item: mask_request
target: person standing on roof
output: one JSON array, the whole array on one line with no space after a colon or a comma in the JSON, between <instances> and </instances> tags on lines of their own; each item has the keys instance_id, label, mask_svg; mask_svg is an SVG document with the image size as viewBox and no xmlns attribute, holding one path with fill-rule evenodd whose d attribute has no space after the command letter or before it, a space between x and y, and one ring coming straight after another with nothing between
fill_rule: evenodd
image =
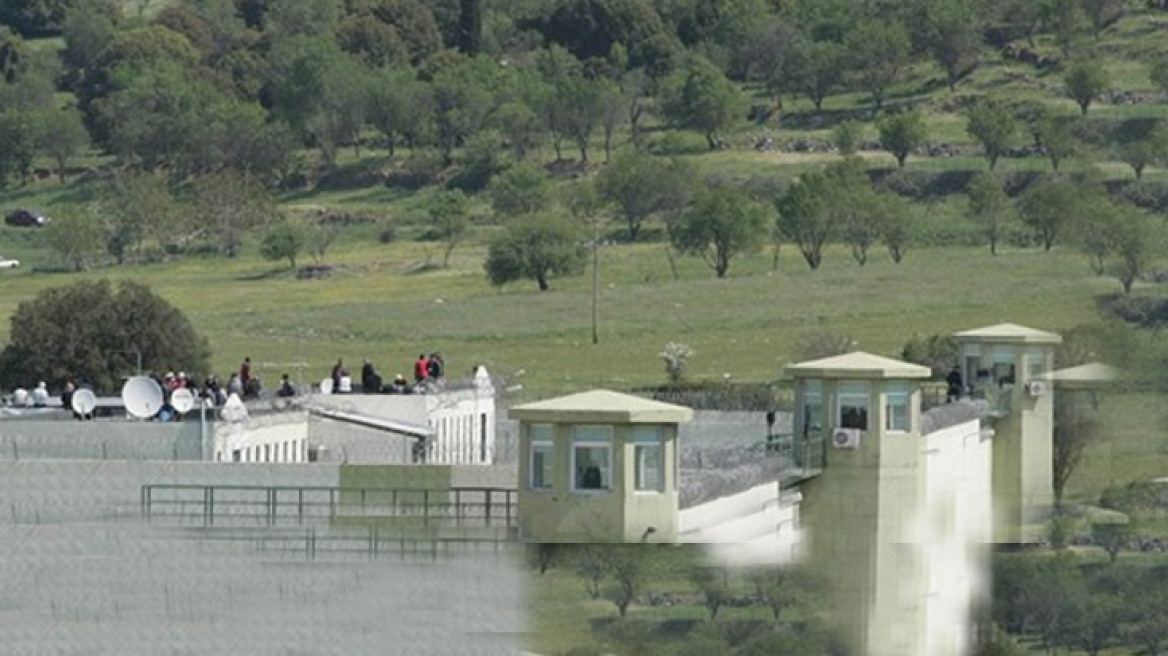
<instances>
[{"instance_id":1,"label":"person standing on roof","mask_svg":"<svg viewBox=\"0 0 1168 656\"><path fill-rule=\"evenodd\" d=\"M428 376L428 362L425 354L420 354L414 366L414 374L416 383L425 380Z\"/></svg>"},{"instance_id":2,"label":"person standing on roof","mask_svg":"<svg viewBox=\"0 0 1168 656\"><path fill-rule=\"evenodd\" d=\"M32 394L33 403L34 407L45 407L47 404L49 396L46 383L42 380L35 389Z\"/></svg>"},{"instance_id":3,"label":"person standing on roof","mask_svg":"<svg viewBox=\"0 0 1168 656\"><path fill-rule=\"evenodd\" d=\"M332 384L333 382L332 392L336 393L340 390L342 373L344 370L343 359L339 357L331 372Z\"/></svg>"},{"instance_id":4,"label":"person standing on roof","mask_svg":"<svg viewBox=\"0 0 1168 656\"><path fill-rule=\"evenodd\" d=\"M441 378L443 374L443 362L440 355L437 353L432 353L427 362L427 376L436 380Z\"/></svg>"}]
</instances>

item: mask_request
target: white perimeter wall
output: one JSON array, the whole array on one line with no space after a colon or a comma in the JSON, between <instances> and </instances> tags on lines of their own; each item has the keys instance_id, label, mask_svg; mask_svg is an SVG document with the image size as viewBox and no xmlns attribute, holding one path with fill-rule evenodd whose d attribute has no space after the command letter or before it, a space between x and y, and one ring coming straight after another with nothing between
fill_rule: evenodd
<instances>
[{"instance_id":1,"label":"white perimeter wall","mask_svg":"<svg viewBox=\"0 0 1168 656\"><path fill-rule=\"evenodd\" d=\"M239 424L216 423L213 459L231 463L238 449L241 462L306 462L309 448L324 446L329 450L325 460L343 459L350 463L391 464L412 462L410 447L415 439L339 421L311 418L304 411L255 416ZM363 415L367 417L408 423L431 428L437 436L430 442L426 457L426 464L485 465L494 463L497 449L495 398L490 387L424 395L338 395L314 395L308 399L311 405Z\"/></svg>"},{"instance_id":2,"label":"white perimeter wall","mask_svg":"<svg viewBox=\"0 0 1168 656\"><path fill-rule=\"evenodd\" d=\"M914 531L926 563L927 591L925 638L923 656L959 656L969 652L973 624L971 614L973 603L988 596L988 546L992 539L992 438L983 434L977 420L940 430L924 437L926 452L926 500Z\"/></svg>"}]
</instances>

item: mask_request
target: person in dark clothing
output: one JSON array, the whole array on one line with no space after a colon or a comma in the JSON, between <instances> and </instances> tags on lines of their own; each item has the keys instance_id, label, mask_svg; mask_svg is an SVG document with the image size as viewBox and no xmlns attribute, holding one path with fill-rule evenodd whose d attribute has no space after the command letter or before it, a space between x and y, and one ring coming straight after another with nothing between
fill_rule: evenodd
<instances>
[{"instance_id":1,"label":"person in dark clothing","mask_svg":"<svg viewBox=\"0 0 1168 656\"><path fill-rule=\"evenodd\" d=\"M414 366L414 374L416 383L425 380L428 376L428 362L425 354L420 354Z\"/></svg>"},{"instance_id":2,"label":"person in dark clothing","mask_svg":"<svg viewBox=\"0 0 1168 656\"><path fill-rule=\"evenodd\" d=\"M340 390L342 373L344 369L343 359L339 357L331 372L331 376L333 384L333 393L337 393Z\"/></svg>"},{"instance_id":3,"label":"person in dark clothing","mask_svg":"<svg viewBox=\"0 0 1168 656\"><path fill-rule=\"evenodd\" d=\"M362 369L362 388L365 393L378 393L381 391L382 381L381 376L377 374L373 365L368 359L365 359Z\"/></svg>"},{"instance_id":4,"label":"person in dark clothing","mask_svg":"<svg viewBox=\"0 0 1168 656\"><path fill-rule=\"evenodd\" d=\"M432 353L426 363L427 373L428 377L434 379L438 379L442 377L444 367L441 357L438 353Z\"/></svg>"},{"instance_id":5,"label":"person in dark clothing","mask_svg":"<svg viewBox=\"0 0 1168 656\"><path fill-rule=\"evenodd\" d=\"M286 373L282 375L281 385L277 392L277 396L286 398L295 396L296 392L289 379L289 375Z\"/></svg>"},{"instance_id":6,"label":"person in dark clothing","mask_svg":"<svg viewBox=\"0 0 1168 656\"><path fill-rule=\"evenodd\" d=\"M249 382L252 380L250 357L245 357L240 369L240 380L246 390Z\"/></svg>"},{"instance_id":7,"label":"person in dark clothing","mask_svg":"<svg viewBox=\"0 0 1168 656\"><path fill-rule=\"evenodd\" d=\"M963 395L964 391L962 376L958 366L954 365L946 378L948 386L948 399L950 402L955 401Z\"/></svg>"},{"instance_id":8,"label":"person in dark clothing","mask_svg":"<svg viewBox=\"0 0 1168 656\"><path fill-rule=\"evenodd\" d=\"M81 419L80 415L75 411L72 410L72 398L75 388L73 381L68 381L65 386L64 390L61 395L61 399L62 407L66 410L72 412L75 419Z\"/></svg>"}]
</instances>

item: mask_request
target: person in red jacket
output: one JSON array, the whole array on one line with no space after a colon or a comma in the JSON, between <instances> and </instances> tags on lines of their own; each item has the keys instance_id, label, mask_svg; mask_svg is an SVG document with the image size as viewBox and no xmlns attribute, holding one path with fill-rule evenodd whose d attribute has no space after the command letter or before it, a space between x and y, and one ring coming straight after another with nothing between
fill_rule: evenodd
<instances>
[{"instance_id":1,"label":"person in red jacket","mask_svg":"<svg viewBox=\"0 0 1168 656\"><path fill-rule=\"evenodd\" d=\"M414 366L414 374L416 382L420 382L426 379L428 375L428 361L425 354L420 354Z\"/></svg>"}]
</instances>

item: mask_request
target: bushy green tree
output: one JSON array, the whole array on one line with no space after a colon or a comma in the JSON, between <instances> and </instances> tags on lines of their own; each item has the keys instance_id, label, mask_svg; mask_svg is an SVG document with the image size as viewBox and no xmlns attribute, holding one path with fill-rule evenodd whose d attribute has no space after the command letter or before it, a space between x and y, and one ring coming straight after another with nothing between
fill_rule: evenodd
<instances>
[{"instance_id":1,"label":"bushy green tree","mask_svg":"<svg viewBox=\"0 0 1168 656\"><path fill-rule=\"evenodd\" d=\"M436 196L431 202L428 212L431 226L444 243L443 261L442 268L449 268L449 258L453 251L468 235L470 228L470 201L460 190L444 191Z\"/></svg>"},{"instance_id":2,"label":"bushy green tree","mask_svg":"<svg viewBox=\"0 0 1168 656\"><path fill-rule=\"evenodd\" d=\"M923 24L924 39L930 52L946 72L949 89L953 91L959 78L976 67L982 47L983 12L977 5L961 0L932 0L925 4L925 14Z\"/></svg>"},{"instance_id":3,"label":"bushy green tree","mask_svg":"<svg viewBox=\"0 0 1168 656\"><path fill-rule=\"evenodd\" d=\"M832 180L823 172L812 171L804 174L799 181L789 187L786 192L776 198L778 214L777 226L781 234L788 240L796 244L811 270L817 270L822 261L822 250L828 241L834 237L838 228L836 215L828 210L829 197L833 192Z\"/></svg>"},{"instance_id":4,"label":"bushy green tree","mask_svg":"<svg viewBox=\"0 0 1168 656\"><path fill-rule=\"evenodd\" d=\"M1000 179L991 172L983 172L975 175L970 183L968 193L968 214L978 226L980 233L990 245L991 254L996 256L998 244L1007 234L1015 216L1015 209L1004 189Z\"/></svg>"},{"instance_id":5,"label":"bushy green tree","mask_svg":"<svg viewBox=\"0 0 1168 656\"><path fill-rule=\"evenodd\" d=\"M636 240L645 221L655 215L674 213L685 207L692 192L693 172L684 163L677 161L672 162L639 152L631 152L619 156L599 173L597 178L598 190L602 198L615 208L615 215L626 223L630 241Z\"/></svg>"},{"instance_id":6,"label":"bushy green tree","mask_svg":"<svg viewBox=\"0 0 1168 656\"><path fill-rule=\"evenodd\" d=\"M197 209L194 220L207 230L207 236L215 240L224 255L232 258L237 254L245 236L250 231L264 228L278 220L279 214L267 189L260 181L249 175L233 171L224 171L198 178L192 184L192 191Z\"/></svg>"},{"instance_id":7,"label":"bushy green tree","mask_svg":"<svg viewBox=\"0 0 1168 656\"><path fill-rule=\"evenodd\" d=\"M36 146L39 151L52 158L57 166L58 181L64 182L66 168L69 160L89 145L89 135L84 126L81 114L73 108L66 108L46 112L40 115L40 124L37 130Z\"/></svg>"},{"instance_id":8,"label":"bushy green tree","mask_svg":"<svg viewBox=\"0 0 1168 656\"><path fill-rule=\"evenodd\" d=\"M693 55L679 69L663 81L660 101L663 114L676 126L696 130L704 135L711 150L718 148L718 135L733 125L743 115L744 105L741 93L736 85L725 77L719 69L703 57Z\"/></svg>"},{"instance_id":9,"label":"bushy green tree","mask_svg":"<svg viewBox=\"0 0 1168 656\"><path fill-rule=\"evenodd\" d=\"M107 281L86 281L67 286L46 289L31 300L22 302L12 316L9 341L0 354L0 385L10 389L17 386L30 386L42 380L57 388L70 380L90 382L98 391L110 393L120 389L123 375L134 371L139 355L143 369L158 371L178 369L195 372L208 370L208 342L199 335L181 311L143 285L129 281L121 281L116 289Z\"/></svg>"},{"instance_id":10,"label":"bushy green tree","mask_svg":"<svg viewBox=\"0 0 1168 656\"><path fill-rule=\"evenodd\" d=\"M770 220L770 213L765 206L751 199L740 190L726 187L715 187L698 192L687 210L670 230L673 246L682 252L699 256L713 269L719 278L725 277L733 258L741 253L758 249L766 235L766 228Z\"/></svg>"},{"instance_id":11,"label":"bushy green tree","mask_svg":"<svg viewBox=\"0 0 1168 656\"><path fill-rule=\"evenodd\" d=\"M72 267L76 271L85 271L102 250L103 232L101 222L97 217L86 211L65 210L56 214L52 222L45 228L44 239L49 248Z\"/></svg>"},{"instance_id":12,"label":"bushy green tree","mask_svg":"<svg viewBox=\"0 0 1168 656\"><path fill-rule=\"evenodd\" d=\"M1129 165L1132 169L1137 181L1141 179L1145 168L1149 165L1163 162L1168 155L1168 125L1158 121L1147 133L1135 137L1125 142L1117 144L1115 148L1120 159Z\"/></svg>"},{"instance_id":13,"label":"bushy green tree","mask_svg":"<svg viewBox=\"0 0 1168 656\"><path fill-rule=\"evenodd\" d=\"M488 116L495 108L495 97L491 90L497 87L500 71L498 65L487 57L460 59L453 65L442 69L435 76L430 88L436 144L448 164L453 161L453 151L461 143L467 140L486 126Z\"/></svg>"},{"instance_id":14,"label":"bushy green tree","mask_svg":"<svg viewBox=\"0 0 1168 656\"><path fill-rule=\"evenodd\" d=\"M1109 77L1099 60L1093 58L1077 61L1071 64L1064 76L1064 83L1067 93L1079 106L1083 114L1087 113L1089 107L1096 97L1104 93L1111 87Z\"/></svg>"},{"instance_id":15,"label":"bushy green tree","mask_svg":"<svg viewBox=\"0 0 1168 656\"><path fill-rule=\"evenodd\" d=\"M490 243L485 268L492 285L502 285L519 279L530 279L535 280L541 292L550 289L549 281L552 276L580 275L583 271L586 258L579 229L563 217L547 213L517 216L507 221L502 232Z\"/></svg>"},{"instance_id":16,"label":"bushy green tree","mask_svg":"<svg viewBox=\"0 0 1168 656\"><path fill-rule=\"evenodd\" d=\"M1013 146L1019 130L1019 122L1010 109L1002 103L984 98L969 109L967 115L967 132L982 144L984 153L991 170L995 168L998 158Z\"/></svg>"},{"instance_id":17,"label":"bushy green tree","mask_svg":"<svg viewBox=\"0 0 1168 656\"><path fill-rule=\"evenodd\" d=\"M909 60L910 40L906 29L900 22L878 19L868 19L861 22L848 32L844 42L848 52L850 70L854 71L860 87L871 95L874 105L874 113L878 113L883 106L885 95L889 87L899 80Z\"/></svg>"},{"instance_id":18,"label":"bushy green tree","mask_svg":"<svg viewBox=\"0 0 1168 656\"><path fill-rule=\"evenodd\" d=\"M1047 30L1052 33L1064 57L1070 57L1073 49L1089 25L1089 20L1082 7L1081 0L1043 0L1040 4L1041 23Z\"/></svg>"},{"instance_id":19,"label":"bushy green tree","mask_svg":"<svg viewBox=\"0 0 1168 656\"><path fill-rule=\"evenodd\" d=\"M1059 115L1050 111L1044 111L1037 117L1033 128L1037 139L1051 163L1053 171L1058 172L1060 163L1075 154L1079 146L1078 142L1071 130L1072 118Z\"/></svg>"},{"instance_id":20,"label":"bushy green tree","mask_svg":"<svg viewBox=\"0 0 1168 656\"><path fill-rule=\"evenodd\" d=\"M805 94L813 103L817 111L821 110L823 101L831 92L842 84L846 68L846 60L847 52L842 44L831 40L815 41L804 37L793 40L783 60L782 67L775 70L769 84L777 90L784 90Z\"/></svg>"},{"instance_id":21,"label":"bushy green tree","mask_svg":"<svg viewBox=\"0 0 1168 656\"><path fill-rule=\"evenodd\" d=\"M1081 7L1088 18L1094 31L1095 38L1098 39L1102 30L1108 25L1119 19L1124 14L1128 3L1124 0L1080 0Z\"/></svg>"},{"instance_id":22,"label":"bushy green tree","mask_svg":"<svg viewBox=\"0 0 1168 656\"><path fill-rule=\"evenodd\" d=\"M152 240L162 245L179 246L203 231L202 226L187 223L185 210L172 195L165 176L146 173L130 173L115 177L100 188L95 206L101 218L106 251L121 265L131 253L140 253L144 241Z\"/></svg>"},{"instance_id":23,"label":"bushy green tree","mask_svg":"<svg viewBox=\"0 0 1168 656\"><path fill-rule=\"evenodd\" d=\"M899 167L903 168L908 155L925 141L927 132L924 123L917 111L903 111L881 117L877 122L882 147L890 152L896 159Z\"/></svg>"},{"instance_id":24,"label":"bushy green tree","mask_svg":"<svg viewBox=\"0 0 1168 656\"><path fill-rule=\"evenodd\" d=\"M288 259L292 269L296 269L296 259L305 249L307 242L306 232L301 225L285 220L269 228L262 240L260 247L260 253L265 259L272 260Z\"/></svg>"},{"instance_id":25,"label":"bushy green tree","mask_svg":"<svg viewBox=\"0 0 1168 656\"><path fill-rule=\"evenodd\" d=\"M1114 270L1114 275L1120 282L1125 294L1130 294L1134 282L1148 269L1154 256L1158 253L1163 241L1159 231L1142 211L1130 206L1115 206L1116 216L1114 222L1114 251L1119 260Z\"/></svg>"},{"instance_id":26,"label":"bushy green tree","mask_svg":"<svg viewBox=\"0 0 1168 656\"><path fill-rule=\"evenodd\" d=\"M552 191L548 177L542 170L528 164L519 164L509 168L492 179L489 190L492 207L497 214L505 216L536 213L548 209L552 202Z\"/></svg>"},{"instance_id":27,"label":"bushy green tree","mask_svg":"<svg viewBox=\"0 0 1168 656\"><path fill-rule=\"evenodd\" d=\"M1077 212L1079 195L1074 185L1067 181L1046 179L1035 183L1020 199L1019 208L1022 219L1038 236L1045 250L1049 251L1061 233L1072 221Z\"/></svg>"},{"instance_id":28,"label":"bushy green tree","mask_svg":"<svg viewBox=\"0 0 1168 656\"><path fill-rule=\"evenodd\" d=\"M859 122L849 120L838 123L832 130L832 141L841 154L847 156L855 154L859 146L862 135L862 126Z\"/></svg>"}]
</instances>

